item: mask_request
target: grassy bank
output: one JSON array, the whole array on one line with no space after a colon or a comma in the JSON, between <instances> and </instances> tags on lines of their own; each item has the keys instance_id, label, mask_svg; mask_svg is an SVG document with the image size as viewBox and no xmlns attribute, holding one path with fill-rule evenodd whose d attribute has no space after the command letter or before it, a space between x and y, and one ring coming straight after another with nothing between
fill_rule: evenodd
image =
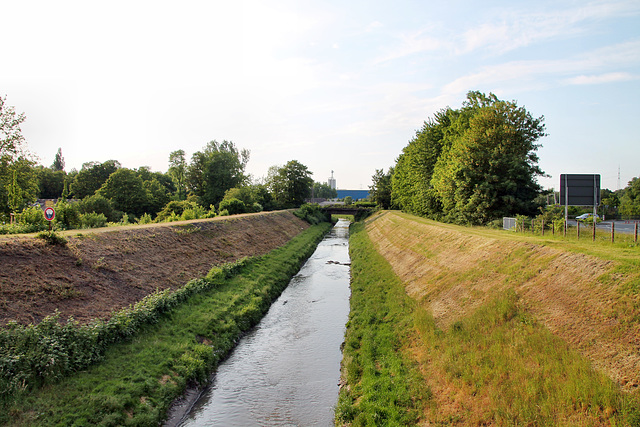
<instances>
[{"instance_id":1,"label":"grassy bank","mask_svg":"<svg viewBox=\"0 0 640 427\"><path fill-rule=\"evenodd\" d=\"M55 384L49 384L0 409L0 423L10 425L106 425L155 425L164 418L171 402L182 393L188 384L206 382L209 374L229 352L243 332L255 325L268 309L271 303L282 291L330 227L328 222L308 228L285 245L264 256L251 259L243 264L237 273L231 277L214 273L208 280L217 281L210 289L194 295L168 313L156 324L146 326L129 340L111 347L106 353L104 360Z\"/></svg>"},{"instance_id":2,"label":"grassy bank","mask_svg":"<svg viewBox=\"0 0 640 427\"><path fill-rule=\"evenodd\" d=\"M356 223L350 229L351 283L351 308L343 350L342 379L343 384L336 409L336 421L341 424L360 425L411 425L418 421L430 391L422 379L417 364L408 351L410 344L417 336L414 324L417 306L413 300L406 295L403 285L394 274L389 264L375 251L364 230L362 223Z\"/></svg>"},{"instance_id":3,"label":"grassy bank","mask_svg":"<svg viewBox=\"0 0 640 427\"><path fill-rule=\"evenodd\" d=\"M631 269L638 261L627 252L636 248L594 248L572 241L564 253L561 243L542 239L533 244L531 238L488 230L451 226L392 212L367 220L366 231L358 224L352 233L352 303L344 351L342 388L337 413L338 423L350 425L588 425L640 426L640 403L633 376L618 377L627 392L606 373L631 371L638 319L636 305L637 291L631 289L637 277ZM592 257L594 253L608 254L600 261Z\"/></svg>"}]
</instances>

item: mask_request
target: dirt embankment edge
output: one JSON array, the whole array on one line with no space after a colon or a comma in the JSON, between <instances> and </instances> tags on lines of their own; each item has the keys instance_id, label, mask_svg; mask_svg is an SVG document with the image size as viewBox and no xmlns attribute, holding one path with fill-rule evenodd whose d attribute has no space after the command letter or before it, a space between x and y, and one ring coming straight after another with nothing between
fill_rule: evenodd
<instances>
[{"instance_id":1,"label":"dirt embankment edge","mask_svg":"<svg viewBox=\"0 0 640 427\"><path fill-rule=\"evenodd\" d=\"M65 234L69 241L66 246L51 246L38 239L23 236L0 239L0 324L15 321L25 324L39 322L45 317L58 311L63 319L71 317L80 322L87 322L96 318L107 318L112 312L133 304L157 289L177 289L192 279L202 277L214 266L234 261L244 257L262 255L286 243L309 225L288 211L264 213L134 227L93 230Z\"/></svg>"}]
</instances>

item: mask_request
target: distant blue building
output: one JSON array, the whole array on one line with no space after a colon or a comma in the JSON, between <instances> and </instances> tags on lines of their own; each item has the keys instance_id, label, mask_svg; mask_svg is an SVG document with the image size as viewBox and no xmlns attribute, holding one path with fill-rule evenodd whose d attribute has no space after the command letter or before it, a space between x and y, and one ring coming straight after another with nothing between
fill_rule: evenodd
<instances>
[{"instance_id":1,"label":"distant blue building","mask_svg":"<svg viewBox=\"0 0 640 427\"><path fill-rule=\"evenodd\" d=\"M369 190L344 190L338 189L337 192L337 198L339 199L343 199L348 196L350 196L353 200L354 201L367 199L369 196Z\"/></svg>"}]
</instances>

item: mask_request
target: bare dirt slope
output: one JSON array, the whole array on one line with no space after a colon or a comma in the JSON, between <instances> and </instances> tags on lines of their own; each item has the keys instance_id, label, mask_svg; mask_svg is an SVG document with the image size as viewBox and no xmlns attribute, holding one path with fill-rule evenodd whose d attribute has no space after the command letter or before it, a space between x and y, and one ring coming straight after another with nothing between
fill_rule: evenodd
<instances>
[{"instance_id":1,"label":"bare dirt slope","mask_svg":"<svg viewBox=\"0 0 640 427\"><path fill-rule=\"evenodd\" d=\"M472 233L461 227L449 226L393 212L387 212L367 220L367 230L378 251L389 261L397 275L405 282L407 293L429 309L440 326L445 328L472 311L493 295L507 288L515 289L525 307L544 323L549 329L583 354L627 391L637 390L640 380L640 303L638 295L625 291L631 281L638 281L638 272L620 275L617 262L531 243L504 238L493 238Z\"/></svg>"},{"instance_id":2,"label":"bare dirt slope","mask_svg":"<svg viewBox=\"0 0 640 427\"><path fill-rule=\"evenodd\" d=\"M176 289L194 278L203 277L213 266L233 261L244 257L264 254L290 240L309 225L287 211L217 218L212 219L124 228L112 228L66 234L69 241L67 247L46 245L42 240L31 237L0 238L0 325L12 320L22 323L36 323L58 310L63 320L72 315L77 321L86 322L95 318L107 318L112 311L131 305L157 289Z\"/></svg>"}]
</instances>

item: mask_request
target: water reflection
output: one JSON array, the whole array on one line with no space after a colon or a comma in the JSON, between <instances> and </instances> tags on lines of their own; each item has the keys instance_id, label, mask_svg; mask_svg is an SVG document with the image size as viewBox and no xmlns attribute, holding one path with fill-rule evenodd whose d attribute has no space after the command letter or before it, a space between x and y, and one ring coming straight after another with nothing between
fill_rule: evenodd
<instances>
[{"instance_id":1,"label":"water reflection","mask_svg":"<svg viewBox=\"0 0 640 427\"><path fill-rule=\"evenodd\" d=\"M294 278L257 327L243 338L228 360L220 366L213 382L190 413L183 426L290 426L333 425L333 407L337 400L342 341L349 310L349 285L348 222L341 220L319 245L315 252Z\"/></svg>"}]
</instances>

